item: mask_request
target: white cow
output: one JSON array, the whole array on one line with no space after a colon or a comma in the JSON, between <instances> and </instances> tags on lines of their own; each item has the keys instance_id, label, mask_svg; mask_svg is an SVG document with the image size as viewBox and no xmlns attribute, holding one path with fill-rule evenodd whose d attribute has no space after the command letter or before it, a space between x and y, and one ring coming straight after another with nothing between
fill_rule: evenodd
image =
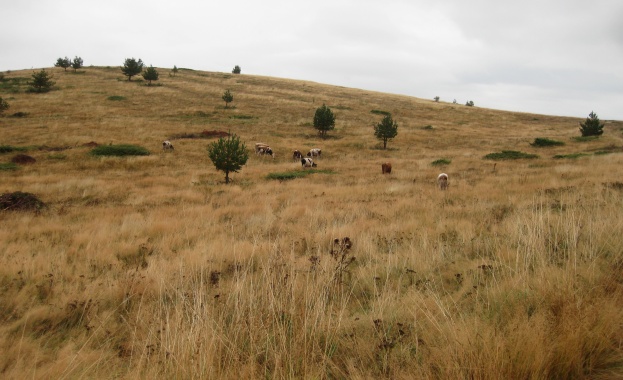
<instances>
[{"instance_id":1,"label":"white cow","mask_svg":"<svg viewBox=\"0 0 623 380\"><path fill-rule=\"evenodd\" d=\"M162 142L162 147L163 151L170 150L174 150L174 148L171 142L167 140L166 140Z\"/></svg>"},{"instance_id":2,"label":"white cow","mask_svg":"<svg viewBox=\"0 0 623 380\"><path fill-rule=\"evenodd\" d=\"M311 158L306 157L301 159L301 163L303 168L312 167L317 167L317 163L316 165Z\"/></svg>"},{"instance_id":3,"label":"white cow","mask_svg":"<svg viewBox=\"0 0 623 380\"><path fill-rule=\"evenodd\" d=\"M438 175L437 181L440 189L442 190L446 190L448 187L448 176L446 173L442 173Z\"/></svg>"},{"instance_id":4,"label":"white cow","mask_svg":"<svg viewBox=\"0 0 623 380\"><path fill-rule=\"evenodd\" d=\"M321 155L321 149L317 148L313 148L307 153L307 157L320 157Z\"/></svg>"}]
</instances>

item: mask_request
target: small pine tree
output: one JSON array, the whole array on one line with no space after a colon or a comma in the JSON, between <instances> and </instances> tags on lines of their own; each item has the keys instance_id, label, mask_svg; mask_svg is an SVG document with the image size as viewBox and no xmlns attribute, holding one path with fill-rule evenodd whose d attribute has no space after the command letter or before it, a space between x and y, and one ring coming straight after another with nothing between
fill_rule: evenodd
<instances>
[{"instance_id":1,"label":"small pine tree","mask_svg":"<svg viewBox=\"0 0 623 380\"><path fill-rule=\"evenodd\" d=\"M150 67L145 70L142 74L143 78L148 81L148 85L151 85L152 80L153 81L157 81L159 78L159 74L156 69L152 66L150 64Z\"/></svg>"},{"instance_id":2,"label":"small pine tree","mask_svg":"<svg viewBox=\"0 0 623 380\"><path fill-rule=\"evenodd\" d=\"M381 122L374 127L374 131L375 137L383 141L383 149L386 149L387 142L392 139L396 137L398 133L397 128L398 130L398 124L392 119L391 115L386 115Z\"/></svg>"},{"instance_id":3,"label":"small pine tree","mask_svg":"<svg viewBox=\"0 0 623 380\"><path fill-rule=\"evenodd\" d=\"M124 63L123 67L121 69L124 75L128 77L128 81L131 81L131 77L137 75L141 73L143 69L143 63L141 59L140 58L137 62L134 58L127 58Z\"/></svg>"},{"instance_id":4,"label":"small pine tree","mask_svg":"<svg viewBox=\"0 0 623 380\"><path fill-rule=\"evenodd\" d=\"M54 66L64 68L65 72L67 69L67 68L71 66L71 62L69 58L67 57L63 58L58 58L57 61Z\"/></svg>"},{"instance_id":5,"label":"small pine tree","mask_svg":"<svg viewBox=\"0 0 623 380\"><path fill-rule=\"evenodd\" d=\"M0 115L6 110L11 106L5 100L0 97Z\"/></svg>"},{"instance_id":6,"label":"small pine tree","mask_svg":"<svg viewBox=\"0 0 623 380\"><path fill-rule=\"evenodd\" d=\"M474 106L474 102L470 100L471 101L467 101L466 104L466 106L472 107Z\"/></svg>"},{"instance_id":7,"label":"small pine tree","mask_svg":"<svg viewBox=\"0 0 623 380\"><path fill-rule=\"evenodd\" d=\"M226 90L222 97L226 104L225 108L228 108L228 104L233 101L234 97L233 96L230 92L229 90Z\"/></svg>"},{"instance_id":8,"label":"small pine tree","mask_svg":"<svg viewBox=\"0 0 623 380\"><path fill-rule=\"evenodd\" d=\"M32 74L33 81L28 84L31 86L32 91L40 93L49 91L56 82L52 81L53 76L48 74L43 68L40 72L36 72Z\"/></svg>"},{"instance_id":9,"label":"small pine tree","mask_svg":"<svg viewBox=\"0 0 623 380\"><path fill-rule=\"evenodd\" d=\"M603 134L603 130L604 124L600 122L600 120L597 115L592 111L586 119L584 123L580 123L580 130L583 137L590 136L599 136Z\"/></svg>"},{"instance_id":10,"label":"small pine tree","mask_svg":"<svg viewBox=\"0 0 623 380\"><path fill-rule=\"evenodd\" d=\"M83 61L81 57L76 56L73 60L71 64L71 66L74 70L74 72L83 67Z\"/></svg>"},{"instance_id":11,"label":"small pine tree","mask_svg":"<svg viewBox=\"0 0 623 380\"><path fill-rule=\"evenodd\" d=\"M316 110L314 117L313 124L314 128L318 130L321 137L325 138L327 131L334 129L335 125L335 117L330 108L324 104Z\"/></svg>"},{"instance_id":12,"label":"small pine tree","mask_svg":"<svg viewBox=\"0 0 623 380\"><path fill-rule=\"evenodd\" d=\"M240 66L236 65L232 71L233 74L239 74L241 73L241 69Z\"/></svg>"},{"instance_id":13,"label":"small pine tree","mask_svg":"<svg viewBox=\"0 0 623 380\"><path fill-rule=\"evenodd\" d=\"M225 173L225 181L227 185L230 181L229 176L229 172L238 172L246 163L249 157L249 154L244 143L242 143L237 135L233 134L226 138L221 137L218 141L212 143L207 147L209 157L216 169Z\"/></svg>"},{"instance_id":14,"label":"small pine tree","mask_svg":"<svg viewBox=\"0 0 623 380\"><path fill-rule=\"evenodd\" d=\"M178 70L178 68L174 65L173 69L172 70L173 76L175 76L177 74Z\"/></svg>"}]
</instances>

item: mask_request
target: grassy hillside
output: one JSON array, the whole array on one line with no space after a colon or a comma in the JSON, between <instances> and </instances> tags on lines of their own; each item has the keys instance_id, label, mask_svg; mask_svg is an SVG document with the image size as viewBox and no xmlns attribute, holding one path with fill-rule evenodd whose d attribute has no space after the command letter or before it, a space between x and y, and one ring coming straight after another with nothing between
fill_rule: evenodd
<instances>
[{"instance_id":1,"label":"grassy hillside","mask_svg":"<svg viewBox=\"0 0 623 380\"><path fill-rule=\"evenodd\" d=\"M623 376L623 212L623 122L607 121L603 137L579 140L579 119L499 111L301 81L180 69L175 77L162 68L157 85L124 78L119 68L90 67L75 73L50 68L57 83L53 91L39 95L26 91L31 71L10 71L0 84L0 96L12 106L0 119L0 194L31 193L45 204L30 210L0 212L0 378L94 378L382 378L401 379L424 378L614 378ZM206 148L214 138L201 138L203 130L237 133L251 151L255 142L270 143L276 158L251 156L247 164L227 185L208 159ZM314 111L325 103L336 115L336 129L321 140L312 126ZM398 124L398 136L383 150L372 129L388 111ZM94 144L144 147L150 155L115 157L90 155ZM323 149L316 170L303 175L301 165L291 159L292 150L316 148ZM440 172L449 173L450 190L440 192L435 181ZM220 96L229 88L235 99L227 109ZM565 143L542 147L534 143L536 137ZM176 146L173 152L162 152L161 143L168 138ZM381 163L388 161L394 166L391 175L381 175ZM31 156L36 162L28 163L17 155Z\"/></svg>"}]
</instances>

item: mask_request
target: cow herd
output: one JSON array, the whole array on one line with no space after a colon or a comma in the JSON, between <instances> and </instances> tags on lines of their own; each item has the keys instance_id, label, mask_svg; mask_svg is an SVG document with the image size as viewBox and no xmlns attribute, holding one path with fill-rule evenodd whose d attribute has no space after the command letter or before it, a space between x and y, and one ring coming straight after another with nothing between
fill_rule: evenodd
<instances>
[{"instance_id":1,"label":"cow herd","mask_svg":"<svg viewBox=\"0 0 623 380\"><path fill-rule=\"evenodd\" d=\"M313 160L314 157L321 157L322 150L318 148L312 148L304 157L300 150L294 150L292 155L293 161L300 161L303 168L310 168L317 167L317 165ZM259 156L270 155L274 160L275 156L273 149L268 144L262 143L255 143L255 154ZM448 174L442 173L437 176L437 183L440 190L447 190L449 185L448 180ZM392 166L390 162L385 162L381 164L382 174L391 174ZM162 147L163 151L174 150L172 143L167 140L162 142Z\"/></svg>"}]
</instances>

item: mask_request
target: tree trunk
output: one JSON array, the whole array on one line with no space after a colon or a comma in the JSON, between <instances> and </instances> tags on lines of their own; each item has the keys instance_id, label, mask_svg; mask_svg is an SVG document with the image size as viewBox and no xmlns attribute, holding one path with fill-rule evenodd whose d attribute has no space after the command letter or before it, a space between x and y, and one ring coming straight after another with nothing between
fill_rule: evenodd
<instances>
[{"instance_id":1,"label":"tree trunk","mask_svg":"<svg viewBox=\"0 0 623 380\"><path fill-rule=\"evenodd\" d=\"M226 176L225 181L226 179L226 184L229 184L229 171L227 171L225 172Z\"/></svg>"}]
</instances>

